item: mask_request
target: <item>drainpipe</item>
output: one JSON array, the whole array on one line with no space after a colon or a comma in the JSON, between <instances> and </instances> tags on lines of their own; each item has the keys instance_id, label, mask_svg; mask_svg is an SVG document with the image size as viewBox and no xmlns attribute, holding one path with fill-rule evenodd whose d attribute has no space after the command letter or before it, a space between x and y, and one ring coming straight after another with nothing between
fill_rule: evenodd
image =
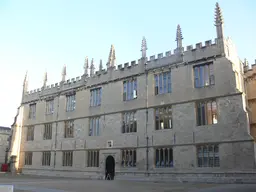
<instances>
[{"instance_id":1,"label":"drainpipe","mask_svg":"<svg viewBox=\"0 0 256 192\"><path fill-rule=\"evenodd\" d=\"M55 121L56 125L55 138L55 142L54 157L54 169L56 166L56 154L57 142L57 138L58 124L58 118L59 112L58 114L59 109L59 105L60 93L58 95L57 107L56 122Z\"/></svg>"}]
</instances>

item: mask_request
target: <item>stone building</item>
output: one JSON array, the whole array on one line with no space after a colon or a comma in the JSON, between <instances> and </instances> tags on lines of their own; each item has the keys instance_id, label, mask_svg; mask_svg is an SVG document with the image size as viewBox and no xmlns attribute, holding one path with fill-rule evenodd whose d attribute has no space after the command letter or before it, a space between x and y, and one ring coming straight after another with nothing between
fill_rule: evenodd
<instances>
[{"instance_id":1,"label":"stone building","mask_svg":"<svg viewBox=\"0 0 256 192\"><path fill-rule=\"evenodd\" d=\"M249 110L250 128L251 135L253 136L255 141L256 141L256 61L255 59L255 64L252 64L250 69L249 67L249 64L247 60L245 58L244 65L244 72L246 89L246 93L248 104Z\"/></svg>"},{"instance_id":2,"label":"stone building","mask_svg":"<svg viewBox=\"0 0 256 192\"><path fill-rule=\"evenodd\" d=\"M0 126L0 166L6 162L7 158L7 153L9 145L8 144L10 143L8 143L11 132L11 129L8 127L6 127Z\"/></svg>"},{"instance_id":3,"label":"stone building","mask_svg":"<svg viewBox=\"0 0 256 192\"><path fill-rule=\"evenodd\" d=\"M141 48L142 56L139 60L116 66L116 52L112 44L107 64L107 69L103 69L102 61L99 62L99 71L94 72L95 66L93 59L89 62L86 56L83 75L66 81L66 65L63 69L61 82L48 86L46 73L42 88L27 92L28 88L27 78L25 78L22 99L14 125L11 155L17 156L16 168L21 168L24 174L56 175L62 176L98 178L104 178L105 172L110 173L114 170L116 179L132 177L137 178L142 177L181 180L205 179L222 180L229 177L228 173L233 171L232 176L242 173L255 168L254 142L249 132L248 114L246 108L243 78L243 67L237 55L235 47L230 38L225 38L223 28L223 20L220 8L217 2L215 10L215 19L216 37L214 41L209 40L204 43L197 43L194 47L190 45L184 48L182 43L183 39L181 29L178 24L176 36L177 46L174 50L147 57L147 40L143 38Z\"/></svg>"}]
</instances>

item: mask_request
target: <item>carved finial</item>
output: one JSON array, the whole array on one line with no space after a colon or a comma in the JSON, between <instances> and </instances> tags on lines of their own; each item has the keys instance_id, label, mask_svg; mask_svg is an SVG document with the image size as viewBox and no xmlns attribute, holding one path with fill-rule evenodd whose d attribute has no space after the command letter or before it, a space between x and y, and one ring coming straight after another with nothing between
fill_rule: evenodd
<instances>
[{"instance_id":1,"label":"carved finial","mask_svg":"<svg viewBox=\"0 0 256 192\"><path fill-rule=\"evenodd\" d=\"M141 49L142 54L142 58L146 58L147 45L146 38L143 36L142 40Z\"/></svg>"},{"instance_id":2,"label":"carved finial","mask_svg":"<svg viewBox=\"0 0 256 192\"><path fill-rule=\"evenodd\" d=\"M62 81L65 81L66 75L66 65L63 66L62 75Z\"/></svg>"},{"instance_id":3,"label":"carved finial","mask_svg":"<svg viewBox=\"0 0 256 192\"><path fill-rule=\"evenodd\" d=\"M249 64L247 59L245 57L244 59L244 67L247 67Z\"/></svg>"},{"instance_id":4,"label":"carved finial","mask_svg":"<svg viewBox=\"0 0 256 192\"><path fill-rule=\"evenodd\" d=\"M224 22L221 9L218 2L217 1L215 8L215 26L222 25Z\"/></svg>"},{"instance_id":5,"label":"carved finial","mask_svg":"<svg viewBox=\"0 0 256 192\"><path fill-rule=\"evenodd\" d=\"M108 60L107 67L110 68L115 66L115 59L116 61L115 50L114 46L112 43L111 47Z\"/></svg>"},{"instance_id":6,"label":"carved finial","mask_svg":"<svg viewBox=\"0 0 256 192\"><path fill-rule=\"evenodd\" d=\"M89 65L88 57L86 55L84 63L84 75L88 75L88 71Z\"/></svg>"},{"instance_id":7,"label":"carved finial","mask_svg":"<svg viewBox=\"0 0 256 192\"><path fill-rule=\"evenodd\" d=\"M94 68L95 70L94 63L94 59L92 57L90 68L90 76L93 76L94 74Z\"/></svg>"},{"instance_id":8,"label":"carved finial","mask_svg":"<svg viewBox=\"0 0 256 192\"><path fill-rule=\"evenodd\" d=\"M222 12L220 7L217 1L215 8L215 23L217 35L218 40L219 39L223 39L224 35L223 25L224 21L223 22Z\"/></svg>"},{"instance_id":9,"label":"carved finial","mask_svg":"<svg viewBox=\"0 0 256 192\"><path fill-rule=\"evenodd\" d=\"M28 71L26 71L23 83L23 91L24 93L28 91Z\"/></svg>"},{"instance_id":10,"label":"carved finial","mask_svg":"<svg viewBox=\"0 0 256 192\"><path fill-rule=\"evenodd\" d=\"M99 71L102 71L103 69L102 59L101 58L99 65Z\"/></svg>"},{"instance_id":11,"label":"carved finial","mask_svg":"<svg viewBox=\"0 0 256 192\"><path fill-rule=\"evenodd\" d=\"M47 76L47 72L45 72L44 76L43 87L46 87L47 79L48 81Z\"/></svg>"},{"instance_id":12,"label":"carved finial","mask_svg":"<svg viewBox=\"0 0 256 192\"><path fill-rule=\"evenodd\" d=\"M178 24L177 28L176 37L177 44L177 48L182 48L182 42L183 38L181 28L179 24Z\"/></svg>"}]
</instances>

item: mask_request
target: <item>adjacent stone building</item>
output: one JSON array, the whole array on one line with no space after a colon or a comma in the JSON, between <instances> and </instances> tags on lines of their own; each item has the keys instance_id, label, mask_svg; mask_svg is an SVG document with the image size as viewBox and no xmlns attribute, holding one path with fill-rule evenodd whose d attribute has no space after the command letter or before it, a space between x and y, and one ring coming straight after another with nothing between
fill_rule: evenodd
<instances>
[{"instance_id":1,"label":"adjacent stone building","mask_svg":"<svg viewBox=\"0 0 256 192\"><path fill-rule=\"evenodd\" d=\"M251 134L254 138L255 142L256 140L256 59L254 65L253 63L249 69L249 64L247 60L245 60L244 63L244 74L245 78L246 92L248 104L249 110L248 108L250 123L250 130Z\"/></svg>"},{"instance_id":2,"label":"adjacent stone building","mask_svg":"<svg viewBox=\"0 0 256 192\"><path fill-rule=\"evenodd\" d=\"M0 166L5 163L6 163L7 159L7 153L9 145L9 138L11 133L11 129L8 127L6 127L0 126Z\"/></svg>"},{"instance_id":3,"label":"adjacent stone building","mask_svg":"<svg viewBox=\"0 0 256 192\"><path fill-rule=\"evenodd\" d=\"M183 48L181 28L178 24L176 36L177 45L176 50L147 57L147 43L144 37L141 46L142 56L139 60L116 66L116 55L114 46L111 47L106 69L103 69L102 61L99 62L99 71L94 72L95 66L93 59L89 62L86 56L83 76L66 80L66 65L63 69L61 82L47 86L47 73L42 88L27 92L28 81L25 77L22 101L15 119L12 141L11 155L17 156L16 168L21 168L24 174L56 175L63 176L95 178L104 178L106 171L114 170L116 179L125 178L137 178L142 177L179 180L210 180L219 181L243 172L255 170L254 143L250 134L243 79L243 66L238 57L235 47L230 38L225 38L223 30L223 20L220 8L216 3L215 14L215 24L217 35L214 42L210 40Z\"/></svg>"}]
</instances>

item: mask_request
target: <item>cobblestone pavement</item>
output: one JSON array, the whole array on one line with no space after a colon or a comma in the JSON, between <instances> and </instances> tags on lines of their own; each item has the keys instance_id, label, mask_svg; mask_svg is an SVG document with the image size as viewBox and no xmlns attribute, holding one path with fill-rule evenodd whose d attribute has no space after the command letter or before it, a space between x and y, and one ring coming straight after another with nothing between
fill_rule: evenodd
<instances>
[{"instance_id":1,"label":"cobblestone pavement","mask_svg":"<svg viewBox=\"0 0 256 192\"><path fill-rule=\"evenodd\" d=\"M53 177L31 176L27 176L21 175L13 176L4 174L0 174L0 184L9 184L14 185L14 192L83 192L87 191L98 192L156 192L240 192L244 191L249 192L256 192L256 185L240 185L208 184L202 184L180 183L158 183L143 181L110 181L94 180L74 179Z\"/></svg>"}]
</instances>

